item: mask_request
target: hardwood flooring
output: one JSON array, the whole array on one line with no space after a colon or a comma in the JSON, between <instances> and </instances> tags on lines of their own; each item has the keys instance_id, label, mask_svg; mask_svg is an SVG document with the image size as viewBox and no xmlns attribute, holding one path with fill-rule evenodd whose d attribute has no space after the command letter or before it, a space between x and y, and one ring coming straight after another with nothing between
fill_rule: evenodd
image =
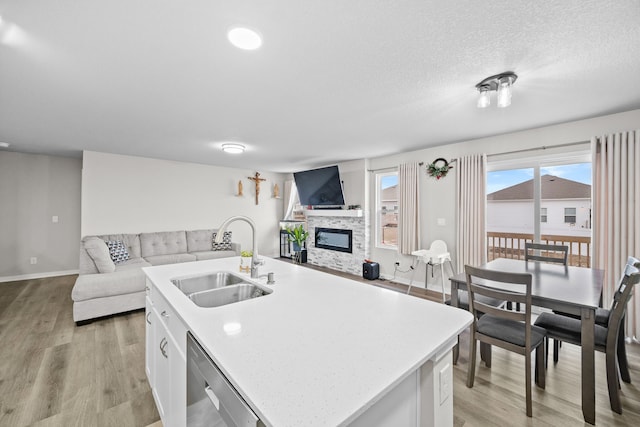
<instances>
[{"instance_id":1,"label":"hardwood flooring","mask_svg":"<svg viewBox=\"0 0 640 427\"><path fill-rule=\"evenodd\" d=\"M0 426L162 426L144 372L145 331L144 312L140 311L98 320L82 326L76 326L72 319L71 291L76 275L52 278L0 283ZM533 418L526 418L524 392L524 360L521 356L495 348L491 370L480 363L474 387L470 389L465 386L468 362L468 333L462 333L460 361L454 368L454 426L585 426L582 417L580 398L580 354L579 347L563 344L558 365L549 364L546 391L533 387ZM640 345L627 345L633 384L621 384L623 415L617 415L610 410L606 385L604 355L596 353L596 425L609 426L640 426ZM347 277L405 293L407 286L380 280L370 281L354 276ZM413 287L411 295L440 301L439 293ZM438 325L423 325L427 328Z\"/></svg>"}]
</instances>

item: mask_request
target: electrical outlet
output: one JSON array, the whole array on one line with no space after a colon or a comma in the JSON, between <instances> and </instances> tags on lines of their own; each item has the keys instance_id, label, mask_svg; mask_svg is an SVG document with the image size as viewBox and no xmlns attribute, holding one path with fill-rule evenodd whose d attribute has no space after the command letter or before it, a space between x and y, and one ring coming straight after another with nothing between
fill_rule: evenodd
<instances>
[{"instance_id":1,"label":"electrical outlet","mask_svg":"<svg viewBox=\"0 0 640 427\"><path fill-rule=\"evenodd\" d=\"M451 369L450 364L447 363L439 372L440 394L440 404L442 405L447 399L451 393Z\"/></svg>"},{"instance_id":2,"label":"electrical outlet","mask_svg":"<svg viewBox=\"0 0 640 427\"><path fill-rule=\"evenodd\" d=\"M59 221L59 217L57 215L53 215L55 216L52 216L52 223L58 223Z\"/></svg>"},{"instance_id":3,"label":"electrical outlet","mask_svg":"<svg viewBox=\"0 0 640 427\"><path fill-rule=\"evenodd\" d=\"M37 264L37 257L31 257L30 260L30 264L33 265Z\"/></svg>"}]
</instances>

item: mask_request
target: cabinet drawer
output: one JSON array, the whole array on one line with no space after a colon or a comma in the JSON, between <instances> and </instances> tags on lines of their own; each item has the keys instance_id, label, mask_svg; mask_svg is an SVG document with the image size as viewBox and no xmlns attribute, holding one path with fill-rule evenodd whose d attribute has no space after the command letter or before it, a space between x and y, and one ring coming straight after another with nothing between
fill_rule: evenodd
<instances>
[{"instance_id":1,"label":"cabinet drawer","mask_svg":"<svg viewBox=\"0 0 640 427\"><path fill-rule=\"evenodd\" d=\"M154 288L152 288L152 292L154 300L153 303L158 313L161 322L172 336L178 347L178 351L184 356L186 351L186 328L183 323L182 319L178 316L164 296Z\"/></svg>"}]
</instances>

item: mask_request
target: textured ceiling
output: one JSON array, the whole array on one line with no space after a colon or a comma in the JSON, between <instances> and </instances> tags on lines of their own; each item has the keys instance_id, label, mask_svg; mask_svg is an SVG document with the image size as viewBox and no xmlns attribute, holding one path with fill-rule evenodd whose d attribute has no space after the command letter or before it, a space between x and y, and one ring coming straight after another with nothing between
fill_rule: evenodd
<instances>
[{"instance_id":1,"label":"textured ceiling","mask_svg":"<svg viewBox=\"0 0 640 427\"><path fill-rule=\"evenodd\" d=\"M640 3L636 0L505 1L357 0L280 0L276 2L215 0L58 0L0 0L0 139L11 144L9 150L74 156L87 150L283 172L303 169L346 160L372 157L640 108ZM518 73L511 108L491 108L477 110L475 85L486 76L509 70ZM225 40L228 28L242 24L259 30L264 37L263 48L247 52L233 47ZM241 157L220 152L222 141L239 140L249 148Z\"/></svg>"}]
</instances>

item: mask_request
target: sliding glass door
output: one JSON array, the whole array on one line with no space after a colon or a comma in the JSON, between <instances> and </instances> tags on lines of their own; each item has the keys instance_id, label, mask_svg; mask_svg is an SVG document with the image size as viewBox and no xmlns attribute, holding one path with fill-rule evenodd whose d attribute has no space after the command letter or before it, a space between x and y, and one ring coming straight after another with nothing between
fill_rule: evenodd
<instances>
[{"instance_id":1,"label":"sliding glass door","mask_svg":"<svg viewBox=\"0 0 640 427\"><path fill-rule=\"evenodd\" d=\"M487 178L487 259L504 258L524 259L524 244L531 241L553 244L565 245L569 247L569 265L589 266L591 253L591 164L588 160L588 156L582 154L563 159L555 158L543 158L489 163Z\"/></svg>"}]
</instances>

